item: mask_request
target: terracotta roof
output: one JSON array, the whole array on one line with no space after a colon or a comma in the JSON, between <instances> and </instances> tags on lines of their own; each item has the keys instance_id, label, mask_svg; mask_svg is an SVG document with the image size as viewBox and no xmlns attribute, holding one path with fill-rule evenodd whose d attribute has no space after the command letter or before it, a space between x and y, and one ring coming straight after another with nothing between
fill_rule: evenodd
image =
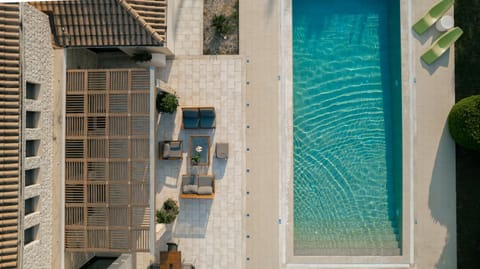
<instances>
[{"instance_id":1,"label":"terracotta roof","mask_svg":"<svg viewBox=\"0 0 480 269\"><path fill-rule=\"evenodd\" d=\"M19 122L20 112L20 51L19 47L20 31L20 26L19 5L11 3L0 3L0 47L0 140L2 141L0 145L0 268L17 268L18 242L18 202L19 192L20 126Z\"/></svg>"},{"instance_id":2,"label":"terracotta roof","mask_svg":"<svg viewBox=\"0 0 480 269\"><path fill-rule=\"evenodd\" d=\"M52 29L57 45L64 47L75 46L92 47L115 46L159 46L163 45L166 38L166 22L167 0L73 0L71 1L30 2L30 4L51 16Z\"/></svg>"}]
</instances>

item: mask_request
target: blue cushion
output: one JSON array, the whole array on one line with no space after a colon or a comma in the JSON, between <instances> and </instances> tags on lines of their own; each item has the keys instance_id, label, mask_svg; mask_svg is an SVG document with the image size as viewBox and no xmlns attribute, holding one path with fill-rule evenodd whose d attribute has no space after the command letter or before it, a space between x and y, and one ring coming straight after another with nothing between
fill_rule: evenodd
<instances>
[{"instance_id":1,"label":"blue cushion","mask_svg":"<svg viewBox=\"0 0 480 269\"><path fill-rule=\"evenodd\" d=\"M184 109L183 112L183 118L198 118L199 116L198 110L196 109Z\"/></svg>"},{"instance_id":2,"label":"blue cushion","mask_svg":"<svg viewBox=\"0 0 480 269\"><path fill-rule=\"evenodd\" d=\"M215 118L213 117L209 117L207 118L201 118L200 121L200 128L215 128Z\"/></svg>"},{"instance_id":3,"label":"blue cushion","mask_svg":"<svg viewBox=\"0 0 480 269\"><path fill-rule=\"evenodd\" d=\"M199 123L199 119L196 118L194 119L187 118L183 120L183 127L186 129L194 129L198 128Z\"/></svg>"},{"instance_id":4,"label":"blue cushion","mask_svg":"<svg viewBox=\"0 0 480 269\"><path fill-rule=\"evenodd\" d=\"M214 119L215 115L215 110L213 109L200 109L200 116L201 118L208 117L213 117Z\"/></svg>"}]
</instances>

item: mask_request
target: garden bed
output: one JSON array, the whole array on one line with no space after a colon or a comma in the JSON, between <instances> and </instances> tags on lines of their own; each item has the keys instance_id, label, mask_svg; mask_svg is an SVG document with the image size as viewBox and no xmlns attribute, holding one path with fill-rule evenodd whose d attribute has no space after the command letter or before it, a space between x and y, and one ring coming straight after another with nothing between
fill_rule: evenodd
<instances>
[{"instance_id":1,"label":"garden bed","mask_svg":"<svg viewBox=\"0 0 480 269\"><path fill-rule=\"evenodd\" d=\"M203 53L207 55L226 54L239 54L239 27L238 4L238 0L204 0L204 10L203 23L204 27L203 44Z\"/></svg>"}]
</instances>

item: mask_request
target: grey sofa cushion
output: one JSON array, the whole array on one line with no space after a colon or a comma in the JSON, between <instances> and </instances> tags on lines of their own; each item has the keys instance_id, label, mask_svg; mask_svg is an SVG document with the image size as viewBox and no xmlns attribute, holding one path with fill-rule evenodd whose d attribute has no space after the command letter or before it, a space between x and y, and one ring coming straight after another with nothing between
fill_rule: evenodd
<instances>
[{"instance_id":1,"label":"grey sofa cushion","mask_svg":"<svg viewBox=\"0 0 480 269\"><path fill-rule=\"evenodd\" d=\"M170 154L170 144L166 143L163 146L163 156L164 158L168 158Z\"/></svg>"},{"instance_id":2,"label":"grey sofa cushion","mask_svg":"<svg viewBox=\"0 0 480 269\"><path fill-rule=\"evenodd\" d=\"M197 193L198 187L198 179L196 176L192 175L184 175L182 178L182 192L187 194L190 193Z\"/></svg>"},{"instance_id":3,"label":"grey sofa cushion","mask_svg":"<svg viewBox=\"0 0 480 269\"><path fill-rule=\"evenodd\" d=\"M182 178L182 185L198 185L198 178L196 176L192 175L183 175Z\"/></svg>"},{"instance_id":4,"label":"grey sofa cushion","mask_svg":"<svg viewBox=\"0 0 480 269\"><path fill-rule=\"evenodd\" d=\"M183 187L183 193L187 194L191 193L195 193L194 194L198 192L198 186L196 185L185 185L181 186Z\"/></svg>"},{"instance_id":5,"label":"grey sofa cushion","mask_svg":"<svg viewBox=\"0 0 480 269\"><path fill-rule=\"evenodd\" d=\"M205 195L212 194L213 190L212 186L202 186L198 187L197 193L203 195Z\"/></svg>"},{"instance_id":6,"label":"grey sofa cushion","mask_svg":"<svg viewBox=\"0 0 480 269\"><path fill-rule=\"evenodd\" d=\"M199 176L198 179L198 184L199 188L201 187L208 186L212 187L213 185L213 177L211 176Z\"/></svg>"}]
</instances>

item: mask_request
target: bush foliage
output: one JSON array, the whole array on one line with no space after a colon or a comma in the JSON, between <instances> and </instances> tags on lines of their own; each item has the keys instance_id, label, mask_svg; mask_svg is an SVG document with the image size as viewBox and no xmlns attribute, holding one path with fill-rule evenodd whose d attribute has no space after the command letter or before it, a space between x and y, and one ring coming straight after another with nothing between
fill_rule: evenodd
<instances>
[{"instance_id":1,"label":"bush foliage","mask_svg":"<svg viewBox=\"0 0 480 269\"><path fill-rule=\"evenodd\" d=\"M162 208L156 212L157 222L160 223L170 224L171 223L175 220L179 212L179 208L178 207L177 202L171 199L167 199L164 203Z\"/></svg>"},{"instance_id":2,"label":"bush foliage","mask_svg":"<svg viewBox=\"0 0 480 269\"><path fill-rule=\"evenodd\" d=\"M178 97L174 94L163 92L162 92L157 95L156 104L157 110L158 112L173 113L176 111L179 104L178 99Z\"/></svg>"},{"instance_id":3,"label":"bush foliage","mask_svg":"<svg viewBox=\"0 0 480 269\"><path fill-rule=\"evenodd\" d=\"M448 119L448 124L450 133L455 141L462 147L478 151L480 151L480 95L475 95L463 99L454 105L449 114Z\"/></svg>"}]
</instances>

